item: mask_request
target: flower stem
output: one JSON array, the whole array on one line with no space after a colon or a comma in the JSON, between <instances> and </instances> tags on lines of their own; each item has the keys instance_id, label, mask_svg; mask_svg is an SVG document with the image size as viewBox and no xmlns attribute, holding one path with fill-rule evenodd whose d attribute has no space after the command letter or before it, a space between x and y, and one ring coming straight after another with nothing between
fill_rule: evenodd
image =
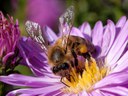
<instances>
[{"instance_id":1,"label":"flower stem","mask_svg":"<svg viewBox=\"0 0 128 96\"><path fill-rule=\"evenodd\" d=\"M1 82L0 83L0 88L1 92L0 90L0 96L5 96L5 90L6 92L5 88L6 89L5 87L5 83ZM5 75L6 73L5 67L2 66L1 70L2 69L1 75Z\"/></svg>"}]
</instances>

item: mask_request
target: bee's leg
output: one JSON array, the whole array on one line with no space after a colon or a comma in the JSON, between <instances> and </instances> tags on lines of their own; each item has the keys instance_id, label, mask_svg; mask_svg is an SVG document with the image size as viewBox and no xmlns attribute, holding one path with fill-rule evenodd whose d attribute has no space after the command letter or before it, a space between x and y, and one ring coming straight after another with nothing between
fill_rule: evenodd
<instances>
[{"instance_id":1,"label":"bee's leg","mask_svg":"<svg viewBox=\"0 0 128 96\"><path fill-rule=\"evenodd\" d=\"M73 76L72 75L68 75L70 76L70 83L71 81L71 76L72 78L75 83L75 80Z\"/></svg>"},{"instance_id":2,"label":"bee's leg","mask_svg":"<svg viewBox=\"0 0 128 96\"><path fill-rule=\"evenodd\" d=\"M75 67L77 70L77 72L81 74L82 77L83 69L80 68L76 66L78 66L78 59L77 59L77 56L76 53L74 52L74 50L72 50L72 53L74 58L74 62L75 62L75 64L74 63L72 63L72 67L74 67L74 65L75 65ZM73 76L71 76L72 78ZM73 78L73 79L75 79ZM75 80L74 81L75 81Z\"/></svg>"},{"instance_id":3,"label":"bee's leg","mask_svg":"<svg viewBox=\"0 0 128 96\"><path fill-rule=\"evenodd\" d=\"M74 81L75 83L75 80L73 76L72 75L68 75L68 78L66 75L66 79L71 82L71 76ZM63 83L63 78L65 77L61 77L60 82L64 84L65 86L69 87L71 86L67 85L64 81Z\"/></svg>"},{"instance_id":4,"label":"bee's leg","mask_svg":"<svg viewBox=\"0 0 128 96\"><path fill-rule=\"evenodd\" d=\"M74 81L75 83L75 78L71 75L70 74L66 74L66 76L65 76L67 80L71 82Z\"/></svg>"},{"instance_id":5,"label":"bee's leg","mask_svg":"<svg viewBox=\"0 0 128 96\"><path fill-rule=\"evenodd\" d=\"M90 61L91 54L88 52L86 53L82 53L82 56L89 61Z\"/></svg>"},{"instance_id":6,"label":"bee's leg","mask_svg":"<svg viewBox=\"0 0 128 96\"><path fill-rule=\"evenodd\" d=\"M63 78L65 77L61 77L60 82L64 84L65 86L69 87L71 86L68 86L64 81L63 83Z\"/></svg>"},{"instance_id":7,"label":"bee's leg","mask_svg":"<svg viewBox=\"0 0 128 96\"><path fill-rule=\"evenodd\" d=\"M75 65L73 62L72 67L74 67L78 66L78 62L77 55L73 49L71 51L74 58Z\"/></svg>"},{"instance_id":8,"label":"bee's leg","mask_svg":"<svg viewBox=\"0 0 128 96\"><path fill-rule=\"evenodd\" d=\"M85 44L81 44L77 42L74 42L72 46L72 49L74 49L74 52L77 56L78 55L82 56L86 59L89 60L91 56L91 55L88 51L88 49L86 45ZM74 55L73 55L74 57L76 56ZM75 53L75 52L76 52L77 53Z\"/></svg>"},{"instance_id":9,"label":"bee's leg","mask_svg":"<svg viewBox=\"0 0 128 96\"><path fill-rule=\"evenodd\" d=\"M79 45L79 44L80 43L76 42L72 44L72 48L71 51L74 58L75 65L73 62L73 67L76 66L78 66L78 62L77 55L75 52L75 47Z\"/></svg>"}]
</instances>

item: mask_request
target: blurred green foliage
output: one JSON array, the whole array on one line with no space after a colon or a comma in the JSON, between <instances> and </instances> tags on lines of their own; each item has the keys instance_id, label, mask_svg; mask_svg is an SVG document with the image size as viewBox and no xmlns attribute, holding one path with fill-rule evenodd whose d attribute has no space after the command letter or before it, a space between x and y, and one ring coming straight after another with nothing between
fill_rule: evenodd
<instances>
[{"instance_id":1,"label":"blurred green foliage","mask_svg":"<svg viewBox=\"0 0 128 96\"><path fill-rule=\"evenodd\" d=\"M88 21L93 27L96 22L96 21L100 20L105 24L106 24L106 20L109 19L114 20L112 21L117 22L120 17L124 15L128 16L128 0L62 0L65 5L65 2L67 6L65 8L71 5L74 5L75 7L75 26L77 26L81 25L84 21ZM1 10L6 14L8 13L14 16L14 18L18 18L20 23L21 30L23 30L23 34L25 34L24 27L24 22L26 19L26 12L27 0L14 0L13 1L14 4L14 1L16 1L17 5L17 8L13 8L11 0L0 0L0 10ZM34 7L36 8L36 4ZM31 9L30 11L32 11ZM42 19L44 19L43 17Z\"/></svg>"},{"instance_id":2,"label":"blurred green foliage","mask_svg":"<svg viewBox=\"0 0 128 96\"><path fill-rule=\"evenodd\" d=\"M128 9L128 0L67 0L67 6L70 6L72 3L75 7L76 12L75 25L78 26L84 22L84 21L88 21L91 25L91 26L95 26L93 25L97 22L96 21L100 20L105 24L106 24L106 20L110 19L114 21L115 22L117 22L120 17L124 15L128 16L127 7Z\"/></svg>"}]
</instances>

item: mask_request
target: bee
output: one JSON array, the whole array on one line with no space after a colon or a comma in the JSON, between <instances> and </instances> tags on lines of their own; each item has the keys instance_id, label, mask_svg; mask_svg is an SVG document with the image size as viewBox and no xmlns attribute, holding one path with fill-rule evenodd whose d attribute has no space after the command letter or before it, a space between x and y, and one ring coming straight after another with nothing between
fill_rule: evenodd
<instances>
[{"instance_id":1,"label":"bee","mask_svg":"<svg viewBox=\"0 0 128 96\"><path fill-rule=\"evenodd\" d=\"M47 38L43 37L43 32L41 32L41 27L36 23L31 21L27 21L26 24L26 29L29 35L36 41L41 44L42 49L43 49L46 54L48 58L48 64L50 64L52 72L56 75L60 76L61 77L61 81L63 84L62 79L64 78L68 79L70 82L72 77L73 79L73 76L69 73L71 73L71 69L74 68L78 71L77 72L82 74L84 67L84 63L83 66L80 62L79 57L81 57L85 59L86 60L90 60L91 55L94 51L95 49L93 44L88 40L84 38L76 36L70 35L73 24L74 14L74 9L72 5L71 7L67 9L65 13L61 15L59 19L60 23L60 27L61 37L57 39L54 43L55 44L49 45L52 41ZM47 35L46 37L48 37L48 35L49 34L44 34Z\"/></svg>"}]
</instances>

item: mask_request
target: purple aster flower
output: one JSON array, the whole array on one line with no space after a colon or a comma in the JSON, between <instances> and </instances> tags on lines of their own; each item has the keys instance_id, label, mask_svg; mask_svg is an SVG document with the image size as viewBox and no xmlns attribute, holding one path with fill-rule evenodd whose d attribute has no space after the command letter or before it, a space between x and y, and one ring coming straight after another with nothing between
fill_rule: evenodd
<instances>
[{"instance_id":1,"label":"purple aster flower","mask_svg":"<svg viewBox=\"0 0 128 96\"><path fill-rule=\"evenodd\" d=\"M9 18L9 20L6 19L2 13L1 11L0 13L0 65L2 69L3 70L5 71L9 69L10 68L12 68L13 69L16 64L17 60L19 59L17 58L16 58L18 54L18 50L16 46L16 45L18 41L20 36L20 32L18 22L18 20L16 20L16 24L15 22L14 24L13 17L8 16Z\"/></svg>"},{"instance_id":2,"label":"purple aster flower","mask_svg":"<svg viewBox=\"0 0 128 96\"><path fill-rule=\"evenodd\" d=\"M73 35L85 38L89 40L95 45L96 49L96 53L93 58L92 57L91 62L85 61L85 68L87 68L83 71L82 76L78 76L78 73L75 72L71 74L73 75L75 80L70 82L69 81L65 79L65 82L68 86L65 85L60 82L60 77L53 74L47 61L47 57L44 53L39 44L29 38L25 38L25 37L21 39L19 45L24 61L31 69L35 75L36 76L27 76L16 74L12 74L8 76L2 76L0 77L0 81L13 85L17 86L21 86L28 87L28 88L19 89L12 91L7 94L7 96L16 96L17 93L20 96L79 96L127 96L128 92L128 75L127 77L128 71L128 49L127 51L128 45L127 47L128 41L128 21L124 15L115 25L111 20L108 20L107 24L103 27L101 20L97 22L92 30L91 29L90 25L86 22L83 24L78 28L73 27L71 33L71 35ZM50 28L46 27L45 32L51 37L48 39L55 41L59 38ZM90 65L88 64L91 63Z\"/></svg>"}]
</instances>

